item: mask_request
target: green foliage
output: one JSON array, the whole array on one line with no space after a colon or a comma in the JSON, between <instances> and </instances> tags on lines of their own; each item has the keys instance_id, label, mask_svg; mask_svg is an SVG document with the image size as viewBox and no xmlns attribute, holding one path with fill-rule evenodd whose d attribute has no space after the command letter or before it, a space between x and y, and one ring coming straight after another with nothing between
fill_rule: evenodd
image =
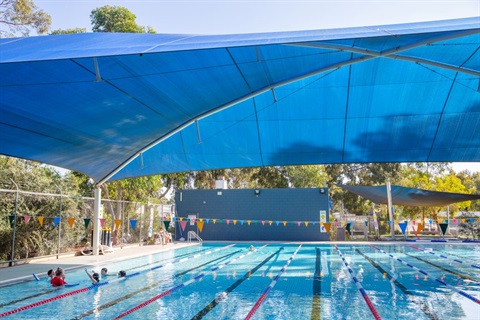
<instances>
[{"instance_id":1,"label":"green foliage","mask_svg":"<svg viewBox=\"0 0 480 320\"><path fill-rule=\"evenodd\" d=\"M86 33L86 28L80 28L76 27L78 28L59 29L51 31L50 35L67 34L71 34Z\"/></svg>"},{"instance_id":2,"label":"green foliage","mask_svg":"<svg viewBox=\"0 0 480 320\"><path fill-rule=\"evenodd\" d=\"M136 23L136 16L126 8L119 6L113 6L108 5L92 10L90 17L91 18L92 28L93 32L107 32L130 33L156 33L154 29L150 27L145 27L141 26Z\"/></svg>"},{"instance_id":3,"label":"green foliage","mask_svg":"<svg viewBox=\"0 0 480 320\"><path fill-rule=\"evenodd\" d=\"M39 34L44 34L48 32L51 23L51 19L49 15L35 5L33 1L29 0L2 0L0 3L0 37L28 36L33 29Z\"/></svg>"}]
</instances>

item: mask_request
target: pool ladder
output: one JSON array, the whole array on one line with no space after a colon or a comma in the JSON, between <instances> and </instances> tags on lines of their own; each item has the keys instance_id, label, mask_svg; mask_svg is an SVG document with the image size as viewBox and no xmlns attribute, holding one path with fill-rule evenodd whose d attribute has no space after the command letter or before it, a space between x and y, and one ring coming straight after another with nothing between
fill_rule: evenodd
<instances>
[{"instance_id":1,"label":"pool ladder","mask_svg":"<svg viewBox=\"0 0 480 320\"><path fill-rule=\"evenodd\" d=\"M188 234L188 242L191 243L192 239L192 238L196 238L199 242L199 243L203 243L203 241L196 232L192 231L189 231Z\"/></svg>"}]
</instances>

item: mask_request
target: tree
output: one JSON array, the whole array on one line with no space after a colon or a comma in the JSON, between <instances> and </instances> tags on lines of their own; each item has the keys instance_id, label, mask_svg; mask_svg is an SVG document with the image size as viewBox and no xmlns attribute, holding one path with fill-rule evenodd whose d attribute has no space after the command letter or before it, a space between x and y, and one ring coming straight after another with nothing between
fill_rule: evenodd
<instances>
[{"instance_id":1,"label":"tree","mask_svg":"<svg viewBox=\"0 0 480 320\"><path fill-rule=\"evenodd\" d=\"M33 29L39 34L44 34L48 32L51 22L51 18L48 14L41 10L30 0L0 0L0 37L13 37L19 34L22 36L28 36Z\"/></svg>"},{"instance_id":2,"label":"tree","mask_svg":"<svg viewBox=\"0 0 480 320\"><path fill-rule=\"evenodd\" d=\"M113 6L107 5L102 7L94 9L91 13L92 31L95 32L108 32L131 33L156 33L154 29L150 27L144 27L137 24L135 20L136 16L126 8L119 6Z\"/></svg>"},{"instance_id":3,"label":"tree","mask_svg":"<svg viewBox=\"0 0 480 320\"><path fill-rule=\"evenodd\" d=\"M75 28L61 29L54 30L50 33L51 35L66 34L71 34L86 33L86 28L78 28L79 27Z\"/></svg>"}]
</instances>

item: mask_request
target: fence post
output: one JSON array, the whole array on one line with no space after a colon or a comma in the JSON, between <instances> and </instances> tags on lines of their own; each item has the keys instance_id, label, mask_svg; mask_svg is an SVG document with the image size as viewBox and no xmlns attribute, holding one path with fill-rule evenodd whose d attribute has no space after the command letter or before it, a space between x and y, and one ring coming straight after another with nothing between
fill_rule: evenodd
<instances>
[{"instance_id":1,"label":"fence post","mask_svg":"<svg viewBox=\"0 0 480 320\"><path fill-rule=\"evenodd\" d=\"M62 191L58 186L57 184L54 184L56 188L60 191L60 203L59 216L60 218L58 226L58 233L57 252L57 259L59 259L60 251L61 233L61 229L62 213L62 209L63 195Z\"/></svg>"},{"instance_id":2,"label":"fence post","mask_svg":"<svg viewBox=\"0 0 480 320\"><path fill-rule=\"evenodd\" d=\"M18 186L13 179L10 178L10 179L15 186L16 188L16 192L15 205L14 212L13 229L12 242L11 259L9 263L9 266L13 266L14 257L15 247L15 242L16 226L17 214L18 202L19 190Z\"/></svg>"}]
</instances>

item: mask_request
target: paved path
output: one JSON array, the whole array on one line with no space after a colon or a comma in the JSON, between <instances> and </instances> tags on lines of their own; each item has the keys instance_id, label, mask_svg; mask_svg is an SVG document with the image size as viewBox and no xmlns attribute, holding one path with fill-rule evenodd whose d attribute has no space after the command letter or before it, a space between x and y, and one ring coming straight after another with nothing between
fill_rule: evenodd
<instances>
[{"instance_id":1,"label":"paved path","mask_svg":"<svg viewBox=\"0 0 480 320\"><path fill-rule=\"evenodd\" d=\"M125 246L122 248L114 248L114 252L103 255L92 256L94 255L76 256L71 255L61 256L58 260L55 255L54 257L31 260L28 264L18 265L11 267L0 268L0 287L13 283L33 279L33 274L35 274L40 278L46 277L46 272L50 269L55 269L60 266L67 271L81 268L90 267L107 262L113 262L117 260L123 260L127 258L132 258L180 248L199 244L197 243L176 242L165 245L156 245L138 246L140 245Z\"/></svg>"}]
</instances>

